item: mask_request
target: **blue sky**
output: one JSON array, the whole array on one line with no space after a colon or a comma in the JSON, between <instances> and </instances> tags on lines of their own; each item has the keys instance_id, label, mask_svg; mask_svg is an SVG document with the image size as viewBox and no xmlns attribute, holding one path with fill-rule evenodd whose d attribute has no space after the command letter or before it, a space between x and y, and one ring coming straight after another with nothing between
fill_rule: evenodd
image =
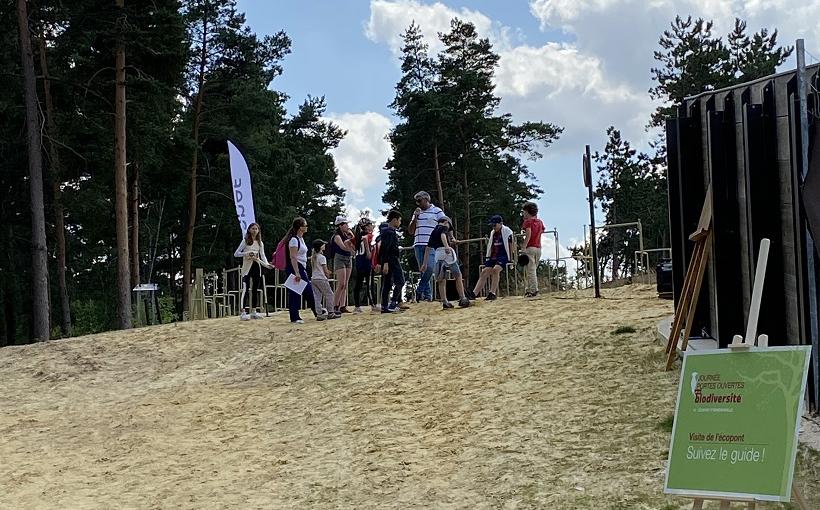
<instances>
[{"instance_id":1,"label":"blue sky","mask_svg":"<svg viewBox=\"0 0 820 510\"><path fill-rule=\"evenodd\" d=\"M445 31L453 15L473 22L483 37L489 37L501 58L496 75L497 94L502 98L500 111L512 113L515 121L541 120L565 127L563 137L545 153L545 159L528 164L545 192L539 201L542 218L549 228L557 228L561 237L561 256L567 255L566 245L582 241L584 224L588 222L588 208L580 170L580 159L586 142L595 150L603 147L607 127L614 124L637 147L643 147L653 134L644 129L654 105L649 98L650 72L658 37L676 14L700 16L715 20L717 34L727 34L736 15L748 21L750 31L765 27L780 29L780 43L791 44L797 36L806 38L808 51L820 56L820 0L799 2L792 0L487 0L465 1L380 0L239 0L239 9L245 12L249 26L260 35L285 30L292 40L292 52L284 61L284 73L271 87L289 94L288 109L292 113L307 95L326 96L329 119L348 129L348 135L334 154L351 215L362 209L379 209L387 175L382 168L390 152L384 137L397 120L389 108L400 73L398 58L400 33L415 19L435 50L435 32ZM554 257L554 245L546 239L545 256Z\"/></svg>"}]
</instances>

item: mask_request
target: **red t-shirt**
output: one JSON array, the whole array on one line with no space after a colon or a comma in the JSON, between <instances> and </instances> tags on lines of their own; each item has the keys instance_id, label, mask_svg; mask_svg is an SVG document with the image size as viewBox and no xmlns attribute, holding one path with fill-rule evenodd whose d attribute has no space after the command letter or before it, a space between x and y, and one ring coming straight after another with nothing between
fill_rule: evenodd
<instances>
[{"instance_id":1,"label":"red t-shirt","mask_svg":"<svg viewBox=\"0 0 820 510\"><path fill-rule=\"evenodd\" d=\"M524 230L530 227L531 235L526 248L532 247L537 248L541 248L541 238L545 228L543 223L538 217L531 217L524 220L523 225Z\"/></svg>"}]
</instances>

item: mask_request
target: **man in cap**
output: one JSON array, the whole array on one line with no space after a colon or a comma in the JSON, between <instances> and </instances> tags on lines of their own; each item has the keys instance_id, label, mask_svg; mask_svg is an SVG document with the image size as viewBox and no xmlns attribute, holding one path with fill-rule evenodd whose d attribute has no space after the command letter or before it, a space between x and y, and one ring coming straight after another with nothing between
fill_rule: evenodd
<instances>
[{"instance_id":1,"label":"man in cap","mask_svg":"<svg viewBox=\"0 0 820 510\"><path fill-rule=\"evenodd\" d=\"M425 249L428 244L430 236L441 218L445 216L443 211L432 203L429 193L425 191L419 191L414 196L417 206L408 227L408 232L414 235L414 252L419 268L425 267L416 291L416 301L432 301L432 291L430 282L435 265L434 252L430 252L425 260Z\"/></svg>"}]
</instances>

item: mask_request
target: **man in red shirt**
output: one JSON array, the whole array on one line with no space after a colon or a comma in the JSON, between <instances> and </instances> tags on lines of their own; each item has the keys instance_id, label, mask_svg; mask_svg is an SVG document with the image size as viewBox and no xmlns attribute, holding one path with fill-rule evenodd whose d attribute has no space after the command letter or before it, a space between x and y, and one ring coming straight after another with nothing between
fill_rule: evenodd
<instances>
[{"instance_id":1,"label":"man in red shirt","mask_svg":"<svg viewBox=\"0 0 820 510\"><path fill-rule=\"evenodd\" d=\"M538 211L538 205L532 202L526 202L523 207L523 229L525 233L525 238L523 244L523 252L530 258L526 270L526 277L525 297L535 297L538 293L537 269L541 254L541 241L542 235L545 229L543 222L537 217Z\"/></svg>"}]
</instances>

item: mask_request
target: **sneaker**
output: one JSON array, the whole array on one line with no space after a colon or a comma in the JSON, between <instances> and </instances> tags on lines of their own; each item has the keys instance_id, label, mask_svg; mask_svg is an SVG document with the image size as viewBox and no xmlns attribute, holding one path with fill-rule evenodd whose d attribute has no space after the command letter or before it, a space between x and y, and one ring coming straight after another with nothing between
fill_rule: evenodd
<instances>
[{"instance_id":1,"label":"sneaker","mask_svg":"<svg viewBox=\"0 0 820 510\"><path fill-rule=\"evenodd\" d=\"M532 297L537 297L539 292L537 290L530 293Z\"/></svg>"},{"instance_id":2,"label":"sneaker","mask_svg":"<svg viewBox=\"0 0 820 510\"><path fill-rule=\"evenodd\" d=\"M395 308L391 308L387 307L389 308L382 308L381 311L382 314L389 313L397 313L398 311L399 310Z\"/></svg>"},{"instance_id":3,"label":"sneaker","mask_svg":"<svg viewBox=\"0 0 820 510\"><path fill-rule=\"evenodd\" d=\"M251 319L251 316L246 312L242 312L240 316L240 320L243 321L247 321Z\"/></svg>"},{"instance_id":4,"label":"sneaker","mask_svg":"<svg viewBox=\"0 0 820 510\"><path fill-rule=\"evenodd\" d=\"M293 325L294 324L304 324L304 320L300 319L299 319L295 321L291 321Z\"/></svg>"},{"instance_id":5,"label":"sneaker","mask_svg":"<svg viewBox=\"0 0 820 510\"><path fill-rule=\"evenodd\" d=\"M361 307L355 307L353 311L353 313L357 313L358 314L363 313L363 311Z\"/></svg>"},{"instance_id":6,"label":"sneaker","mask_svg":"<svg viewBox=\"0 0 820 510\"><path fill-rule=\"evenodd\" d=\"M250 314L252 319L261 319L265 316L257 311L255 311Z\"/></svg>"},{"instance_id":7,"label":"sneaker","mask_svg":"<svg viewBox=\"0 0 820 510\"><path fill-rule=\"evenodd\" d=\"M316 316L316 320L319 321L324 321L328 319L328 316L324 314L320 314Z\"/></svg>"},{"instance_id":8,"label":"sneaker","mask_svg":"<svg viewBox=\"0 0 820 510\"><path fill-rule=\"evenodd\" d=\"M409 310L411 307L405 303L402 302L397 304L397 308L401 310Z\"/></svg>"},{"instance_id":9,"label":"sneaker","mask_svg":"<svg viewBox=\"0 0 820 510\"><path fill-rule=\"evenodd\" d=\"M485 299L485 300L490 301L496 300L497 298L496 294L494 293L489 293Z\"/></svg>"},{"instance_id":10,"label":"sneaker","mask_svg":"<svg viewBox=\"0 0 820 510\"><path fill-rule=\"evenodd\" d=\"M473 291L469 289L467 290L466 290L465 294L468 300L476 300L477 298Z\"/></svg>"},{"instance_id":11,"label":"sneaker","mask_svg":"<svg viewBox=\"0 0 820 510\"><path fill-rule=\"evenodd\" d=\"M327 314L327 319L330 320L341 318L341 314L331 312Z\"/></svg>"},{"instance_id":12,"label":"sneaker","mask_svg":"<svg viewBox=\"0 0 820 510\"><path fill-rule=\"evenodd\" d=\"M444 310L449 309L453 309L454 307L454 305L448 301L443 301L442 303L442 307Z\"/></svg>"},{"instance_id":13,"label":"sneaker","mask_svg":"<svg viewBox=\"0 0 820 510\"><path fill-rule=\"evenodd\" d=\"M465 298L460 299L458 303L459 307L465 308L470 306L471 304L468 298L467 297L463 297Z\"/></svg>"},{"instance_id":14,"label":"sneaker","mask_svg":"<svg viewBox=\"0 0 820 510\"><path fill-rule=\"evenodd\" d=\"M533 297L533 296L532 292L527 291L524 295L525 298L529 298Z\"/></svg>"},{"instance_id":15,"label":"sneaker","mask_svg":"<svg viewBox=\"0 0 820 510\"><path fill-rule=\"evenodd\" d=\"M351 313L351 311L346 307L341 307L340 309L339 307L338 313Z\"/></svg>"}]
</instances>

